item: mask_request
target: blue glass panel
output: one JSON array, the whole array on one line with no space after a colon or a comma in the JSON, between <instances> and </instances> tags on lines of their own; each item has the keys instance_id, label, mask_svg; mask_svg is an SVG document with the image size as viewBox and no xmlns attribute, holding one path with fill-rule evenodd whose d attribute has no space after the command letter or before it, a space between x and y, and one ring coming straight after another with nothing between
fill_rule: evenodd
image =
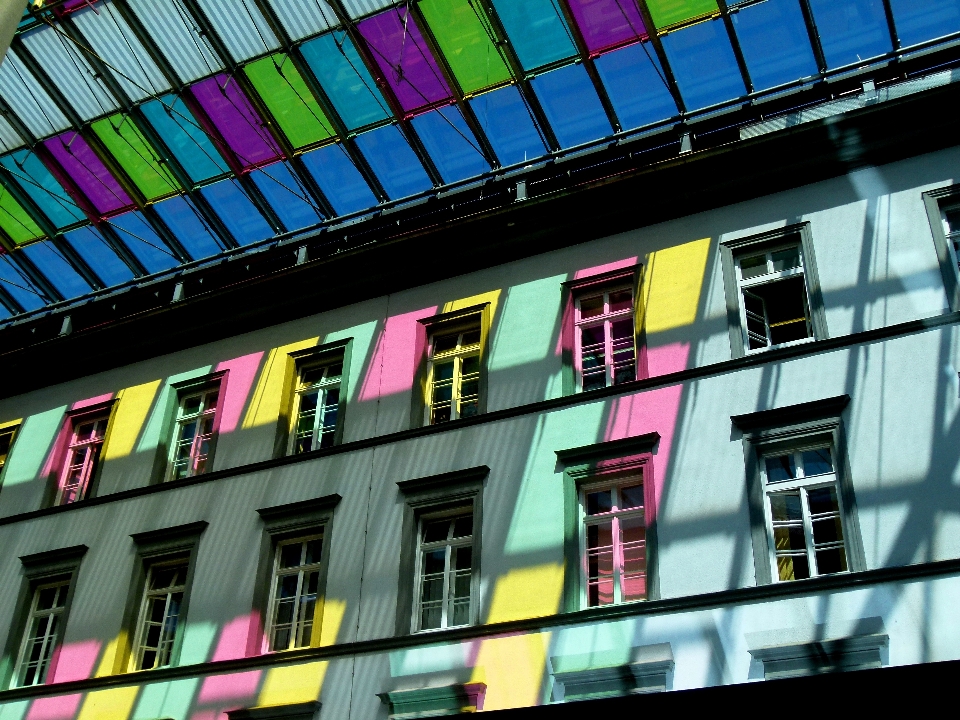
<instances>
[{"instance_id":1,"label":"blue glass panel","mask_svg":"<svg viewBox=\"0 0 960 720\"><path fill-rule=\"evenodd\" d=\"M152 206L170 231L187 251L193 259L199 259L216 255L224 249L217 240L213 231L207 224L205 220L189 199L182 197L175 197Z\"/></svg>"},{"instance_id":2,"label":"blue glass panel","mask_svg":"<svg viewBox=\"0 0 960 720\"><path fill-rule=\"evenodd\" d=\"M13 176L28 196L37 204L47 217L58 229L86 220L85 216L81 210L73 201L56 179L43 164L34 152L27 150L19 150L0 158L0 162Z\"/></svg>"},{"instance_id":3,"label":"blue glass panel","mask_svg":"<svg viewBox=\"0 0 960 720\"><path fill-rule=\"evenodd\" d=\"M341 144L337 143L302 155L301 159L336 212L341 215L364 210L377 204L377 199Z\"/></svg>"},{"instance_id":4,"label":"blue glass panel","mask_svg":"<svg viewBox=\"0 0 960 720\"><path fill-rule=\"evenodd\" d=\"M171 95L166 95L159 99L151 101L141 106L144 115L193 181L198 182L227 173L228 166L181 98Z\"/></svg>"},{"instance_id":5,"label":"blue glass panel","mask_svg":"<svg viewBox=\"0 0 960 720\"><path fill-rule=\"evenodd\" d=\"M679 112L668 88L654 51L645 43L637 43L596 58L595 65L623 129L631 129L676 116Z\"/></svg>"},{"instance_id":6,"label":"blue glass panel","mask_svg":"<svg viewBox=\"0 0 960 720\"><path fill-rule=\"evenodd\" d=\"M878 0L810 0L811 6L828 68L834 68L862 61L892 51L892 45L882 1Z\"/></svg>"},{"instance_id":7,"label":"blue glass panel","mask_svg":"<svg viewBox=\"0 0 960 720\"><path fill-rule=\"evenodd\" d=\"M334 31L303 44L300 48L301 53L345 124L351 130L386 119L390 115L388 106L356 49L343 31Z\"/></svg>"},{"instance_id":8,"label":"blue glass panel","mask_svg":"<svg viewBox=\"0 0 960 720\"><path fill-rule=\"evenodd\" d=\"M324 219L318 207L306 188L285 163L280 162L250 173L252 179L283 223L288 231L298 230L320 222Z\"/></svg>"},{"instance_id":9,"label":"blue glass panel","mask_svg":"<svg viewBox=\"0 0 960 720\"><path fill-rule=\"evenodd\" d=\"M448 106L413 118L413 125L423 144L445 182L453 182L484 173L489 170L490 166L483 156L476 139L457 106Z\"/></svg>"},{"instance_id":10,"label":"blue glass panel","mask_svg":"<svg viewBox=\"0 0 960 720\"><path fill-rule=\"evenodd\" d=\"M98 230L90 225L67 233L64 237L69 244L84 260L107 286L113 286L127 281L133 278L134 274L106 241Z\"/></svg>"},{"instance_id":11,"label":"blue glass panel","mask_svg":"<svg viewBox=\"0 0 960 720\"><path fill-rule=\"evenodd\" d=\"M357 136L355 142L391 199L400 198L430 189L432 184L416 155L396 125L389 125Z\"/></svg>"},{"instance_id":12,"label":"blue glass panel","mask_svg":"<svg viewBox=\"0 0 960 720\"><path fill-rule=\"evenodd\" d=\"M506 166L542 156L546 153L546 148L532 117L531 113L516 86L513 85L472 98L469 103L480 125L494 149L501 164Z\"/></svg>"},{"instance_id":13,"label":"blue glass panel","mask_svg":"<svg viewBox=\"0 0 960 720\"><path fill-rule=\"evenodd\" d=\"M960 0L891 0L891 5L898 36L902 46L908 46L955 32L960 31Z\"/></svg>"},{"instance_id":14,"label":"blue glass panel","mask_svg":"<svg viewBox=\"0 0 960 720\"><path fill-rule=\"evenodd\" d=\"M55 246L49 241L42 241L25 246L21 250L37 268L65 299L77 297L91 291L91 286L78 274Z\"/></svg>"},{"instance_id":15,"label":"blue glass panel","mask_svg":"<svg viewBox=\"0 0 960 720\"><path fill-rule=\"evenodd\" d=\"M11 312L2 304L0 304L0 320L4 320L12 317Z\"/></svg>"},{"instance_id":16,"label":"blue glass panel","mask_svg":"<svg viewBox=\"0 0 960 720\"><path fill-rule=\"evenodd\" d=\"M664 36L662 42L687 110L695 110L745 95L746 91L723 21L717 20L703 22Z\"/></svg>"},{"instance_id":17,"label":"blue glass panel","mask_svg":"<svg viewBox=\"0 0 960 720\"><path fill-rule=\"evenodd\" d=\"M494 7L524 69L531 70L551 62L574 56L576 49L570 30L563 17L557 0L493 0Z\"/></svg>"},{"instance_id":18,"label":"blue glass panel","mask_svg":"<svg viewBox=\"0 0 960 720\"><path fill-rule=\"evenodd\" d=\"M179 261L152 227L139 212L133 211L114 217L107 221L109 225L113 227L118 237L140 262L150 274L165 270L178 265Z\"/></svg>"},{"instance_id":19,"label":"blue glass panel","mask_svg":"<svg viewBox=\"0 0 960 720\"><path fill-rule=\"evenodd\" d=\"M800 6L796 0L768 0L744 8L731 16L733 23L755 90L763 90L795 80L817 74L818 70Z\"/></svg>"},{"instance_id":20,"label":"blue glass panel","mask_svg":"<svg viewBox=\"0 0 960 720\"><path fill-rule=\"evenodd\" d=\"M239 244L244 245L270 237L276 234L254 205L237 184L232 180L225 180L200 189L201 193Z\"/></svg>"},{"instance_id":21,"label":"blue glass panel","mask_svg":"<svg viewBox=\"0 0 960 720\"><path fill-rule=\"evenodd\" d=\"M585 68L579 64L574 64L538 76L532 80L533 88L561 146L566 148L607 136L613 132L599 99Z\"/></svg>"},{"instance_id":22,"label":"blue glass panel","mask_svg":"<svg viewBox=\"0 0 960 720\"><path fill-rule=\"evenodd\" d=\"M39 289L33 285L8 254L0 254L0 286L10 295L27 311L36 309L44 306L46 302Z\"/></svg>"}]
</instances>

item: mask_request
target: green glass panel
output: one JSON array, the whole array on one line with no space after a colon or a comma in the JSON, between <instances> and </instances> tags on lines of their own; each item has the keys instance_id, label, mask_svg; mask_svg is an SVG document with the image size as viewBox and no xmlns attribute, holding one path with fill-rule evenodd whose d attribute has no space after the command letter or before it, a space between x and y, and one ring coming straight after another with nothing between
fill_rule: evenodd
<instances>
[{"instance_id":1,"label":"green glass panel","mask_svg":"<svg viewBox=\"0 0 960 720\"><path fill-rule=\"evenodd\" d=\"M657 28L662 28L684 22L694 18L718 12L717 0L646 0L647 7Z\"/></svg>"},{"instance_id":2,"label":"green glass panel","mask_svg":"<svg viewBox=\"0 0 960 720\"><path fill-rule=\"evenodd\" d=\"M470 93L510 80L510 72L492 40L494 36L488 20L475 0L422 0L420 7L424 16L464 93Z\"/></svg>"},{"instance_id":3,"label":"green glass panel","mask_svg":"<svg viewBox=\"0 0 960 720\"><path fill-rule=\"evenodd\" d=\"M282 53L250 63L243 70L293 147L300 148L330 138L335 134L330 122L293 62Z\"/></svg>"},{"instance_id":4,"label":"green glass panel","mask_svg":"<svg viewBox=\"0 0 960 720\"><path fill-rule=\"evenodd\" d=\"M119 113L92 123L91 127L106 148L149 202L179 191L181 186L169 169L161 164L159 154L147 141L132 119Z\"/></svg>"},{"instance_id":5,"label":"green glass panel","mask_svg":"<svg viewBox=\"0 0 960 720\"><path fill-rule=\"evenodd\" d=\"M12 240L18 244L23 244L44 236L43 232L23 207L5 187L0 186L0 226Z\"/></svg>"}]
</instances>

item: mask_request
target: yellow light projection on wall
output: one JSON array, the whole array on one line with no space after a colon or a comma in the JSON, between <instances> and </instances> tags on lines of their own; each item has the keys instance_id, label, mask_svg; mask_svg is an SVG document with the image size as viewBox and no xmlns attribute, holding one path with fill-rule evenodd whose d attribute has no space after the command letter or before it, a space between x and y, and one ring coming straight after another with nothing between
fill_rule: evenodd
<instances>
[{"instance_id":1,"label":"yellow light projection on wall","mask_svg":"<svg viewBox=\"0 0 960 720\"><path fill-rule=\"evenodd\" d=\"M452 301L445 303L440 311L441 314L451 312L479 305L490 302L490 316L491 320L495 318L501 290L497 289L491 291Z\"/></svg>"},{"instance_id":2,"label":"yellow light projection on wall","mask_svg":"<svg viewBox=\"0 0 960 720\"><path fill-rule=\"evenodd\" d=\"M643 296L642 322L648 334L669 330L693 324L698 310L711 239L705 238L650 253L648 258L643 285Z\"/></svg>"},{"instance_id":3,"label":"yellow light projection on wall","mask_svg":"<svg viewBox=\"0 0 960 720\"><path fill-rule=\"evenodd\" d=\"M132 453L156 398L162 382L160 379L121 390L118 394L117 408L104 445L104 461L127 457Z\"/></svg>"},{"instance_id":4,"label":"yellow light projection on wall","mask_svg":"<svg viewBox=\"0 0 960 720\"><path fill-rule=\"evenodd\" d=\"M562 591L564 570L561 564L548 563L529 567L513 569L497 579L494 590L487 622L491 623L552 615L558 613Z\"/></svg>"},{"instance_id":5,"label":"yellow light projection on wall","mask_svg":"<svg viewBox=\"0 0 960 720\"><path fill-rule=\"evenodd\" d=\"M270 706L309 702L319 698L326 671L329 663L325 661L272 668L267 673L258 697L257 707Z\"/></svg>"},{"instance_id":6,"label":"yellow light projection on wall","mask_svg":"<svg viewBox=\"0 0 960 720\"><path fill-rule=\"evenodd\" d=\"M320 337L316 336L270 350L252 392L242 424L243 429L275 424L278 420L284 392L285 374L290 353L310 348L319 344Z\"/></svg>"},{"instance_id":7,"label":"yellow light projection on wall","mask_svg":"<svg viewBox=\"0 0 960 720\"><path fill-rule=\"evenodd\" d=\"M136 686L129 686L91 692L86 696L76 720L127 720L132 710L140 688Z\"/></svg>"},{"instance_id":8,"label":"yellow light projection on wall","mask_svg":"<svg viewBox=\"0 0 960 720\"><path fill-rule=\"evenodd\" d=\"M487 686L483 707L484 711L540 705L541 687L546 666L546 656L552 634L545 632L489 638L482 640L470 682L484 682Z\"/></svg>"}]
</instances>

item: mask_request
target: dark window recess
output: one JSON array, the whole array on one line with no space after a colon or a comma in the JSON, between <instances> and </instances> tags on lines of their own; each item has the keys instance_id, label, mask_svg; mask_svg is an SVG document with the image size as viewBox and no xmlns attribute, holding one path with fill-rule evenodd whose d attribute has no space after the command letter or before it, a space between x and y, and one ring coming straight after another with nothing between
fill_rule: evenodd
<instances>
[{"instance_id":1,"label":"dark window recess","mask_svg":"<svg viewBox=\"0 0 960 720\"><path fill-rule=\"evenodd\" d=\"M750 349L758 349L811 337L810 316L807 304L804 281L802 277L794 277L745 290L743 293Z\"/></svg>"}]
</instances>

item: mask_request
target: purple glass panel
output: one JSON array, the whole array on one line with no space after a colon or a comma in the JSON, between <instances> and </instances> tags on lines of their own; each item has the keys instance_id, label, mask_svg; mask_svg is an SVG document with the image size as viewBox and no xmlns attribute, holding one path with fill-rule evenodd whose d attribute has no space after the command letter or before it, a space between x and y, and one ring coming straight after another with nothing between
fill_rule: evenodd
<instances>
[{"instance_id":1,"label":"purple glass panel","mask_svg":"<svg viewBox=\"0 0 960 720\"><path fill-rule=\"evenodd\" d=\"M375 59L403 109L408 112L448 98L452 95L438 66L412 16L408 14L407 7L393 9L371 17L359 23L357 27L368 44Z\"/></svg>"},{"instance_id":2,"label":"purple glass panel","mask_svg":"<svg viewBox=\"0 0 960 720\"><path fill-rule=\"evenodd\" d=\"M226 74L220 74L197 83L190 88L193 95L218 132L236 156L243 170L270 163L281 157L281 150L260 116L236 82Z\"/></svg>"},{"instance_id":3,"label":"purple glass panel","mask_svg":"<svg viewBox=\"0 0 960 720\"><path fill-rule=\"evenodd\" d=\"M590 54L648 36L635 0L569 0L569 6L586 44Z\"/></svg>"},{"instance_id":4,"label":"purple glass panel","mask_svg":"<svg viewBox=\"0 0 960 720\"><path fill-rule=\"evenodd\" d=\"M134 205L133 201L97 156L83 137L71 130L58 136L50 138L43 143L63 169L89 200L100 216L106 216Z\"/></svg>"}]
</instances>

